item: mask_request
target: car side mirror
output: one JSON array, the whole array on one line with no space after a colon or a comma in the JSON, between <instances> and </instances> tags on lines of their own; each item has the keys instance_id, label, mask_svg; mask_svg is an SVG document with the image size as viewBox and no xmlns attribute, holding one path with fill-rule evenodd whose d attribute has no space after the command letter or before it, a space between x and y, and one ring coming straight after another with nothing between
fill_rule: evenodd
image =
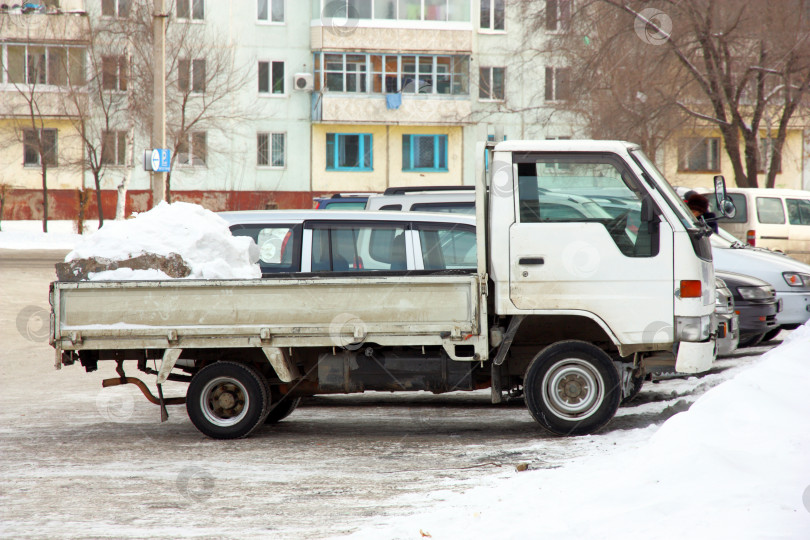
<instances>
[{"instance_id":1,"label":"car side mirror","mask_svg":"<svg viewBox=\"0 0 810 540\"><path fill-rule=\"evenodd\" d=\"M724 176L720 175L716 175L714 178L715 194L716 206L721 215L727 218L733 218L736 214L736 208L732 200L727 195Z\"/></svg>"}]
</instances>

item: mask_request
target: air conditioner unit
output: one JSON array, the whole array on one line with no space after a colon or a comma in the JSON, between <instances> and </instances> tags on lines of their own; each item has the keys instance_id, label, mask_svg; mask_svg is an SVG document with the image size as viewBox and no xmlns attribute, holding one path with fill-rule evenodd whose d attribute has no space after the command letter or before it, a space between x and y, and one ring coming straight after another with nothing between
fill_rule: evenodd
<instances>
[{"instance_id":1,"label":"air conditioner unit","mask_svg":"<svg viewBox=\"0 0 810 540\"><path fill-rule=\"evenodd\" d=\"M294 89L298 91L312 91L314 88L314 84L313 75L309 73L298 73L294 75Z\"/></svg>"}]
</instances>

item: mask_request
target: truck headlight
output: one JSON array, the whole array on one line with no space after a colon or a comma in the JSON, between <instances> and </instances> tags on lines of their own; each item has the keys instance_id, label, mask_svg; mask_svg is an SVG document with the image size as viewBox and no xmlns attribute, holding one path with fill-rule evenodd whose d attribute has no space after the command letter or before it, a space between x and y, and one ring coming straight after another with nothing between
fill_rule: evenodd
<instances>
[{"instance_id":1,"label":"truck headlight","mask_svg":"<svg viewBox=\"0 0 810 540\"><path fill-rule=\"evenodd\" d=\"M679 341L694 342L699 342L708 339L711 331L711 315L697 317L675 317L675 324L676 339Z\"/></svg>"},{"instance_id":2,"label":"truck headlight","mask_svg":"<svg viewBox=\"0 0 810 540\"><path fill-rule=\"evenodd\" d=\"M797 273L793 272L783 272L783 277L787 284L792 287L799 287L810 288L810 274Z\"/></svg>"},{"instance_id":3,"label":"truck headlight","mask_svg":"<svg viewBox=\"0 0 810 540\"><path fill-rule=\"evenodd\" d=\"M738 291L741 297L746 300L768 300L774 298L775 295L773 287L769 286L750 287L742 286L737 288Z\"/></svg>"}]
</instances>

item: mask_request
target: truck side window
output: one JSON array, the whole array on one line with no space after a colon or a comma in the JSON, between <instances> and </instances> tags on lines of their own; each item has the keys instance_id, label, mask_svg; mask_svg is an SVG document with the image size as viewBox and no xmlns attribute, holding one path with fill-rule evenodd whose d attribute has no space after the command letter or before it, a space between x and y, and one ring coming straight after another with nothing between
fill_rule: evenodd
<instances>
[{"instance_id":1,"label":"truck side window","mask_svg":"<svg viewBox=\"0 0 810 540\"><path fill-rule=\"evenodd\" d=\"M251 225L236 225L231 228L233 236L249 236L255 241L259 249L259 264L263 274L294 272L300 271L300 225L265 225L261 224Z\"/></svg>"},{"instance_id":2,"label":"truck side window","mask_svg":"<svg viewBox=\"0 0 810 540\"><path fill-rule=\"evenodd\" d=\"M519 194L518 207L520 223L594 222L603 224L620 251L628 257L648 257L657 255L659 238L658 221L647 223L641 222L642 204L652 204L627 167L618 159L610 156L543 154L528 153L516 156Z\"/></svg>"},{"instance_id":3,"label":"truck side window","mask_svg":"<svg viewBox=\"0 0 810 540\"><path fill-rule=\"evenodd\" d=\"M313 227L312 272L358 272L407 270L407 262L405 246L405 228L389 224L377 224L365 226L323 224Z\"/></svg>"},{"instance_id":4,"label":"truck side window","mask_svg":"<svg viewBox=\"0 0 810 540\"><path fill-rule=\"evenodd\" d=\"M424 270L452 270L463 269L475 271L477 267L477 251L475 231L472 227L449 224L435 224L427 225L419 224L418 226Z\"/></svg>"}]
</instances>

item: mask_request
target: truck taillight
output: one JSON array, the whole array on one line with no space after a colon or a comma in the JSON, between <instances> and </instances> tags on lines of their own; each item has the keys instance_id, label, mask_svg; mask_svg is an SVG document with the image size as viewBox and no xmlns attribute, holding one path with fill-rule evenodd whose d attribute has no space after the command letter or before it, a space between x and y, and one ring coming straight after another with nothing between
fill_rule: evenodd
<instances>
[{"instance_id":1,"label":"truck taillight","mask_svg":"<svg viewBox=\"0 0 810 540\"><path fill-rule=\"evenodd\" d=\"M700 298L702 295L702 288L701 281L697 280L682 280L680 283L680 298Z\"/></svg>"},{"instance_id":2,"label":"truck taillight","mask_svg":"<svg viewBox=\"0 0 810 540\"><path fill-rule=\"evenodd\" d=\"M748 230L746 234L746 240L749 245L754 246L756 245L756 234L755 230Z\"/></svg>"}]
</instances>

